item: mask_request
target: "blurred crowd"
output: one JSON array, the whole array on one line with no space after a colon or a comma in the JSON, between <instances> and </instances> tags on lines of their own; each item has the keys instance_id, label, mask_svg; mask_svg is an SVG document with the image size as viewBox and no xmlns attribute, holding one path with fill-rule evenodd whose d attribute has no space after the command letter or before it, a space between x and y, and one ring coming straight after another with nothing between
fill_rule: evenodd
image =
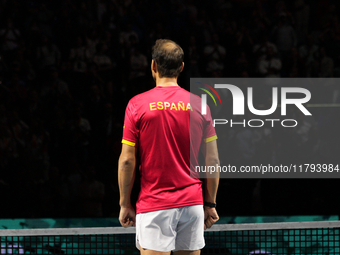
<instances>
[{"instance_id":1,"label":"blurred crowd","mask_svg":"<svg viewBox=\"0 0 340 255\"><path fill-rule=\"evenodd\" d=\"M185 51L185 68L179 79L179 84L189 90L189 77L340 77L340 2L333 0L293 0L287 1L251 0L213 0L209 1L179 0L162 1L140 0L24 0L0 0L0 7L0 140L0 188L2 196L2 208L0 217L115 217L118 211L117 164L121 146L122 126L126 104L131 97L155 86L150 74L151 48L157 38L169 38L180 44ZM250 131L245 129L231 140L241 149L247 147L244 141ZM315 132L312 124L306 123L301 129L303 146L308 147L308 131ZM233 212L248 214L257 210L248 198L249 205ZM332 90L324 103L338 103L337 90ZM238 195L235 183L230 182L225 187ZM261 139L252 139L265 144L268 133L264 132ZM236 205L241 193L229 202Z\"/></svg>"}]
</instances>

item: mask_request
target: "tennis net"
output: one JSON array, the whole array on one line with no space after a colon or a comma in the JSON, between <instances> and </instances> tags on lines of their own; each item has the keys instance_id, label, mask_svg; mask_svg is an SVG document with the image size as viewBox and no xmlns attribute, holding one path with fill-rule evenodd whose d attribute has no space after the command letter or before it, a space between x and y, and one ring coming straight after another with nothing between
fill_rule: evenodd
<instances>
[{"instance_id":1,"label":"tennis net","mask_svg":"<svg viewBox=\"0 0 340 255\"><path fill-rule=\"evenodd\" d=\"M302 254L306 254L339 255L340 243L339 237L340 221L314 221L316 222L272 223L240 224L217 224L205 232L206 245L201 254L273 254L277 255ZM24 229L0 230L1 242L1 254L139 254L139 252L135 247L135 228L108 227L106 228L75 228L53 229Z\"/></svg>"}]
</instances>

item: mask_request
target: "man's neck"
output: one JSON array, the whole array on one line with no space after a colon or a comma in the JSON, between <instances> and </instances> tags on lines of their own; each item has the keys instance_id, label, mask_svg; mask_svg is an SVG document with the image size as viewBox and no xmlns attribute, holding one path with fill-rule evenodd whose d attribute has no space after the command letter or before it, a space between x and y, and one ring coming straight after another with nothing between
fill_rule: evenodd
<instances>
[{"instance_id":1,"label":"man's neck","mask_svg":"<svg viewBox=\"0 0 340 255\"><path fill-rule=\"evenodd\" d=\"M159 87L157 86L165 87L174 86L178 86L177 82L177 78L171 78L167 77L161 78L157 77L156 80L156 86Z\"/></svg>"}]
</instances>

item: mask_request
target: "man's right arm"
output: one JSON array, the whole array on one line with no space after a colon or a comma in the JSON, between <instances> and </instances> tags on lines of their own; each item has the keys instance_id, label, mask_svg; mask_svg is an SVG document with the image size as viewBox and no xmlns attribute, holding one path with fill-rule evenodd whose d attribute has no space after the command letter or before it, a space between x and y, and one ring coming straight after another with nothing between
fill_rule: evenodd
<instances>
[{"instance_id":1,"label":"man's right arm","mask_svg":"<svg viewBox=\"0 0 340 255\"><path fill-rule=\"evenodd\" d=\"M204 201L211 203L216 203L216 199L219 182L219 172L215 171L214 173L208 173L205 180L204 191ZM214 166L216 170L220 163L218 153L217 144L216 140L205 143L204 155L205 153L205 162L206 166ZM219 217L215 208L204 206L205 216L205 229L210 227L218 221Z\"/></svg>"},{"instance_id":2,"label":"man's right arm","mask_svg":"<svg viewBox=\"0 0 340 255\"><path fill-rule=\"evenodd\" d=\"M123 227L127 227L135 225L135 212L130 199L136 173L136 151L134 146L126 145L128 144L122 144L122 151L119 159L118 174L118 180L120 196L120 206L121 208L119 218L120 223Z\"/></svg>"}]
</instances>

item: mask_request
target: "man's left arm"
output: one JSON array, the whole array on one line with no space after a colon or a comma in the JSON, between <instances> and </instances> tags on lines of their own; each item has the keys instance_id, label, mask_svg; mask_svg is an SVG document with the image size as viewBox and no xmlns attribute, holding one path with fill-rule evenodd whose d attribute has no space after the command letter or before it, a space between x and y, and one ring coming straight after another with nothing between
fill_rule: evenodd
<instances>
[{"instance_id":1,"label":"man's left arm","mask_svg":"<svg viewBox=\"0 0 340 255\"><path fill-rule=\"evenodd\" d=\"M135 226L135 212L134 208L131 204L131 193L133 186L135 178L136 172L136 147L132 146L122 143L122 151L119 159L118 172L118 177L120 196L120 207L121 207L120 211L119 220L122 226L125 227Z\"/></svg>"}]
</instances>

